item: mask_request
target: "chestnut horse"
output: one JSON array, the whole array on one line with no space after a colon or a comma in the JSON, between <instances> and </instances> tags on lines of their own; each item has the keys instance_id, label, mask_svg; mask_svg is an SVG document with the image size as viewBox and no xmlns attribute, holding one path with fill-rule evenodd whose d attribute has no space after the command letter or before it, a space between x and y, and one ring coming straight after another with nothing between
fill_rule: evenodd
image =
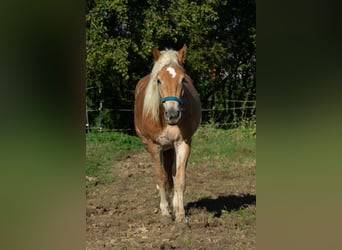
<instances>
[{"instance_id":1,"label":"chestnut horse","mask_svg":"<svg viewBox=\"0 0 342 250\"><path fill-rule=\"evenodd\" d=\"M151 73L142 78L138 83L135 90L134 120L136 133L140 138L144 146L151 155L154 163L157 187L160 195L160 207L162 215L172 218L170 205L170 193L174 190L172 202L173 214L176 222L185 222L185 214L183 201L183 197L185 189L185 172L190 152L191 138L198 127L201 119L201 104L199 95L194 87L191 79L185 72L183 65L185 61L187 46L185 45L178 51L171 50L159 51L156 47L153 52L155 62Z\"/></svg>"}]
</instances>

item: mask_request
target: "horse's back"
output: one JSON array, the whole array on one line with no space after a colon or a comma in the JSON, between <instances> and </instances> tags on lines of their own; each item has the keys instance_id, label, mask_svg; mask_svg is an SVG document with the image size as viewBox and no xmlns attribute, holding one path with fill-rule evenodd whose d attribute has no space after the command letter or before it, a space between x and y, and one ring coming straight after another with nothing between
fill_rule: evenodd
<instances>
[{"instance_id":1,"label":"horse's back","mask_svg":"<svg viewBox=\"0 0 342 250\"><path fill-rule=\"evenodd\" d=\"M185 75L186 81L187 82L184 87L185 91L184 92L184 105L183 118L180 122L185 124L185 126L190 126L191 129L190 136L196 131L201 121L201 103L199 95L193 84L192 80L191 79L188 75Z\"/></svg>"},{"instance_id":2,"label":"horse's back","mask_svg":"<svg viewBox=\"0 0 342 250\"><path fill-rule=\"evenodd\" d=\"M146 76L139 80L139 81L135 88L135 103L140 100L143 100L143 95L149 81L150 77L150 75L146 75Z\"/></svg>"},{"instance_id":3,"label":"horse's back","mask_svg":"<svg viewBox=\"0 0 342 250\"><path fill-rule=\"evenodd\" d=\"M135 129L139 137L141 137L141 133L140 128L142 120L143 105L144 99L144 93L148 83L150 77L148 76L150 75L147 75L141 79L136 86L135 90L135 94L134 113L134 119Z\"/></svg>"}]
</instances>

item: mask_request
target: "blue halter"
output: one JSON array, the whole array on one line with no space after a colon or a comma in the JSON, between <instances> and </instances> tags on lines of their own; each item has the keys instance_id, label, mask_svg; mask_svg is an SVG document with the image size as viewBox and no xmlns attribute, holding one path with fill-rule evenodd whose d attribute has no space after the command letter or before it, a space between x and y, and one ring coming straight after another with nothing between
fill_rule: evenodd
<instances>
[{"instance_id":1,"label":"blue halter","mask_svg":"<svg viewBox=\"0 0 342 250\"><path fill-rule=\"evenodd\" d=\"M175 96L168 96L160 99L161 103L165 103L167 101L177 101L181 106L183 103L183 101L179 98Z\"/></svg>"}]
</instances>

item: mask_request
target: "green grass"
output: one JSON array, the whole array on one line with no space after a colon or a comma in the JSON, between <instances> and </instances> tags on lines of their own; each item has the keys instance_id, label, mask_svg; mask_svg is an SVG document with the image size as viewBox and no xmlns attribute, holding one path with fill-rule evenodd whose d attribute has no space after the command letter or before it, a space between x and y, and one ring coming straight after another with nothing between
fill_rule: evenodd
<instances>
[{"instance_id":1,"label":"green grass","mask_svg":"<svg viewBox=\"0 0 342 250\"><path fill-rule=\"evenodd\" d=\"M182 242L185 247L190 247L192 243L192 242L191 238L186 238L182 239Z\"/></svg>"},{"instance_id":2,"label":"green grass","mask_svg":"<svg viewBox=\"0 0 342 250\"><path fill-rule=\"evenodd\" d=\"M191 153L189 161L191 163L199 163L208 162L210 167L219 165L224 168L228 168L233 165L247 165L256 158L256 141L255 128L240 127L235 129L226 130L222 129L218 129L211 125L203 127L200 127L193 137Z\"/></svg>"},{"instance_id":3,"label":"green grass","mask_svg":"<svg viewBox=\"0 0 342 250\"><path fill-rule=\"evenodd\" d=\"M104 132L100 133L91 133L90 141L88 141L88 137L86 138L87 142L86 151L86 176L101 176L105 175L107 171L112 164L115 159L117 159L123 155L139 150L143 150L143 148L138 137L116 132Z\"/></svg>"},{"instance_id":4,"label":"green grass","mask_svg":"<svg viewBox=\"0 0 342 250\"><path fill-rule=\"evenodd\" d=\"M220 165L224 168L228 168L233 165L245 166L255 159L256 151L256 143L255 128L250 128L242 127L235 129L226 130L222 129L217 129L212 125L200 127L193 137L192 148L189 163L202 163L206 162L212 167ZM100 133L92 133L90 143L87 136L86 159L86 175L91 176L103 176L112 164L115 159L138 150L144 150L138 137L116 132L104 132Z\"/></svg>"}]
</instances>

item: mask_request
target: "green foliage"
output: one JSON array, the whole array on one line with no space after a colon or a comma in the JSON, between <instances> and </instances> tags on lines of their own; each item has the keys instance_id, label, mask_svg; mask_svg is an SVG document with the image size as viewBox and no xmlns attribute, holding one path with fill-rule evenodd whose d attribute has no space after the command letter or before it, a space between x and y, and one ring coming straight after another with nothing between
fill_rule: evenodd
<instances>
[{"instance_id":1,"label":"green foliage","mask_svg":"<svg viewBox=\"0 0 342 250\"><path fill-rule=\"evenodd\" d=\"M130 0L87 0L87 6L86 21L87 87L97 87L96 91L92 89L87 91L87 104L90 109L97 109L101 100L103 104L103 110L108 110L133 107L134 97L134 88L139 79L150 72L153 61L151 53L153 47L180 49L185 42L189 46L186 64L186 68L201 96L201 100L204 108L213 108L227 111L231 106L226 100L256 100L256 35L255 0L241 0L221 1L216 0L198 1L182 0L178 1L150 0L146 1ZM116 127L125 114L114 115L113 112L106 112L103 126L112 128ZM91 125L96 119L98 113L91 116ZM237 112L237 118L242 115ZM215 112L210 116L217 116Z\"/></svg>"}]
</instances>

